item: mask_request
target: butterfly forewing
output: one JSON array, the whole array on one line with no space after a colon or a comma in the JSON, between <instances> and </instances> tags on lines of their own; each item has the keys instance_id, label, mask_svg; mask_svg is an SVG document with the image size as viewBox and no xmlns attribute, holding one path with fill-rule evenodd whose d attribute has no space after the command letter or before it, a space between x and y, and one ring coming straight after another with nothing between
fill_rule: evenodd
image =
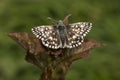
<instances>
[{"instance_id":1,"label":"butterfly forewing","mask_svg":"<svg viewBox=\"0 0 120 80\"><path fill-rule=\"evenodd\" d=\"M55 31L53 26L40 26L32 28L32 31L34 35L42 41L43 45L49 48L56 49L58 49L60 46L60 41L57 35L56 31Z\"/></svg>"},{"instance_id":2,"label":"butterfly forewing","mask_svg":"<svg viewBox=\"0 0 120 80\"><path fill-rule=\"evenodd\" d=\"M92 26L92 24L88 22L77 22L79 23L70 24L67 28L67 34L68 32L67 38L68 36L67 42L68 40L66 47L71 48L77 47L77 46L81 45L82 41L83 43L84 37L85 35L86 37L86 35L90 30Z\"/></svg>"}]
</instances>

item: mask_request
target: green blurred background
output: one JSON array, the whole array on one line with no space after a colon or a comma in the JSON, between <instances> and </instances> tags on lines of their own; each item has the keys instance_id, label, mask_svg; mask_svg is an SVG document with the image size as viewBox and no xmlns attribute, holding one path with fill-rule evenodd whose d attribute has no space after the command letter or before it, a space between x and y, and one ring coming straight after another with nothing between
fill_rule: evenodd
<instances>
[{"instance_id":1,"label":"green blurred background","mask_svg":"<svg viewBox=\"0 0 120 80\"><path fill-rule=\"evenodd\" d=\"M36 80L39 78L40 70L38 69L34 66L28 63L24 60L25 52L23 48L22 48L7 36L8 31L9 32L27 32L31 34L31 28L35 26L46 24L51 24L51 21L47 20L47 17L51 17L57 20L62 19L68 14L72 14L70 21L72 23L82 21L86 21L91 22L93 23L93 27L91 31L87 36L87 38L91 38L97 40L98 42L102 42L107 44L107 46L98 48L94 50L91 51L91 53L90 57L86 59L82 59L73 63L66 77L66 80L120 80L120 0L112 0L114 1L108 0L0 0L0 80Z\"/></svg>"}]
</instances>

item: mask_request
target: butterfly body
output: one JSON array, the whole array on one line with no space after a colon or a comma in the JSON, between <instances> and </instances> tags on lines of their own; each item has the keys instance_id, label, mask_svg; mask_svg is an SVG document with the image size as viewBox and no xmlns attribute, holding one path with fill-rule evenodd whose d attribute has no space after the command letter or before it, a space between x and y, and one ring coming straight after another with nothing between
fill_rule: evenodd
<instances>
[{"instance_id":1,"label":"butterfly body","mask_svg":"<svg viewBox=\"0 0 120 80\"><path fill-rule=\"evenodd\" d=\"M80 46L84 39L84 35L85 37L87 33L91 30L92 24L93 23L85 22L81 22L70 24L66 24L65 21L68 19L64 18L67 19L62 21L63 20L60 20L57 22L58 23L52 26L40 26L32 28L32 31L35 36L39 39L41 40L42 44L48 48L54 49L65 48L74 48Z\"/></svg>"},{"instance_id":2,"label":"butterfly body","mask_svg":"<svg viewBox=\"0 0 120 80\"><path fill-rule=\"evenodd\" d=\"M60 20L58 23L57 28L57 35L59 36L60 42L60 48L62 48L66 47L67 37L67 31L66 27L63 22L63 21Z\"/></svg>"}]
</instances>

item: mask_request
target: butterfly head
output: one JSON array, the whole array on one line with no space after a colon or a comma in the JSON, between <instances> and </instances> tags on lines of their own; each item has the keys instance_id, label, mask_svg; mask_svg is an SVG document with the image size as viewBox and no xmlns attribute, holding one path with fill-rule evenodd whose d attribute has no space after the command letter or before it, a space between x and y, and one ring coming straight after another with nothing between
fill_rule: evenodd
<instances>
[{"instance_id":1,"label":"butterfly head","mask_svg":"<svg viewBox=\"0 0 120 80\"><path fill-rule=\"evenodd\" d=\"M59 20L57 23L57 25L64 26L64 24L62 20Z\"/></svg>"},{"instance_id":2,"label":"butterfly head","mask_svg":"<svg viewBox=\"0 0 120 80\"><path fill-rule=\"evenodd\" d=\"M65 26L62 20L60 20L58 21L56 27L57 25L57 29L62 30L66 29L65 28Z\"/></svg>"}]
</instances>

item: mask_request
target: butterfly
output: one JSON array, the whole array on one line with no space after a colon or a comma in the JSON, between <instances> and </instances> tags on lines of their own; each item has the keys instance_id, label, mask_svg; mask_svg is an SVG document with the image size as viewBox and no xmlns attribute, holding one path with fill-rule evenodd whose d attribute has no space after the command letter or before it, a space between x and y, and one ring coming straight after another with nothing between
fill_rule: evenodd
<instances>
[{"instance_id":1,"label":"butterfly","mask_svg":"<svg viewBox=\"0 0 120 80\"><path fill-rule=\"evenodd\" d=\"M91 30L92 24L93 23L87 22L79 22L71 24L68 24L68 18L71 15L68 15L68 16L67 15L63 21L61 20L60 20L53 25L40 26L34 27L32 29L33 34L39 39L41 40L42 44L48 48L54 49L65 48L73 48L77 47L82 44L82 43L84 40L84 38L89 31Z\"/></svg>"}]
</instances>

